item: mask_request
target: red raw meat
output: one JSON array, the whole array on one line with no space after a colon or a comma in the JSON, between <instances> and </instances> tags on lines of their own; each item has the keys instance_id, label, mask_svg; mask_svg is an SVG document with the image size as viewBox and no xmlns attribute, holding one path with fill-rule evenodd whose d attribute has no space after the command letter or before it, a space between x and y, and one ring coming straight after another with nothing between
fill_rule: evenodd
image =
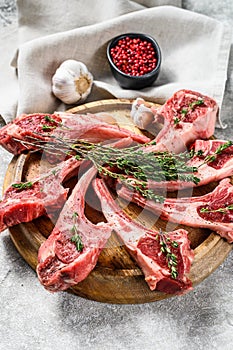
<instances>
[{"instance_id":1,"label":"red raw meat","mask_svg":"<svg viewBox=\"0 0 233 350\"><path fill-rule=\"evenodd\" d=\"M116 203L112 197L102 179L95 179L93 183L95 191L97 194L101 203L103 213L108 221L121 239L129 252L134 258L145 275L145 279L151 290L157 290L172 294L182 294L192 289L192 284L187 275L189 272L194 257L194 253L190 248L190 243L187 235L187 231L181 229L171 232L165 234L168 238L168 242L175 241L178 247L174 248L169 242L168 244L171 252L177 256L177 270L178 274L177 278L173 278L165 255L162 253L159 238L159 233L147 228L140 224L134 221L126 215Z\"/></svg>"},{"instance_id":2,"label":"red raw meat","mask_svg":"<svg viewBox=\"0 0 233 350\"><path fill-rule=\"evenodd\" d=\"M190 182L179 180L179 173L178 176L178 180L172 181L166 181L156 182L148 179L148 187L151 189L165 188L168 191L173 191L182 189L190 187L193 187L205 185L215 181L218 181L222 179L233 175L233 145L227 148L219 154L214 153L218 148L227 143L227 141L221 140L196 140L193 146L193 149L196 155L187 162L187 166L196 167L197 171L192 174L199 179L198 185L193 183L195 182ZM204 162L205 157L210 157L215 154L216 160L208 162ZM202 154L198 155L198 151L201 151Z\"/></svg>"},{"instance_id":3,"label":"red raw meat","mask_svg":"<svg viewBox=\"0 0 233 350\"><path fill-rule=\"evenodd\" d=\"M58 115L52 114L34 113L36 114L28 114L30 115L23 114L18 117L12 122L6 125L0 129L0 145L4 147L8 151L16 155L21 153L26 150L37 149L31 145L23 144L16 140L24 141L28 141L32 142L33 138L37 140L42 140L46 141L53 130L61 123L61 119Z\"/></svg>"},{"instance_id":4,"label":"red raw meat","mask_svg":"<svg viewBox=\"0 0 233 350\"><path fill-rule=\"evenodd\" d=\"M62 185L63 182L78 174L78 168L82 162L82 170L83 172L90 162L78 160L74 157L72 157L51 168L37 178L32 180L28 187L21 189L16 187L17 185L21 185L22 183L12 185L6 190L3 198L0 202L0 232L7 228L23 222L28 222L38 217L46 214L48 216L52 219L56 219L56 215L62 207L68 195L68 189L65 189ZM129 137L125 137L104 147L112 146L110 147L122 148L130 146L133 140Z\"/></svg>"},{"instance_id":5,"label":"red raw meat","mask_svg":"<svg viewBox=\"0 0 233 350\"><path fill-rule=\"evenodd\" d=\"M62 123L68 130L60 129L58 134L67 137L71 139L84 139L90 142L95 143L101 142L106 140L119 139L127 137L131 137L133 141L140 143L145 143L151 140L147 137L140 134L136 134L133 132L115 125L109 124L101 119L101 116L94 115L89 113L85 115L73 114L63 113L59 113L62 119Z\"/></svg>"},{"instance_id":6,"label":"red raw meat","mask_svg":"<svg viewBox=\"0 0 233 350\"><path fill-rule=\"evenodd\" d=\"M205 195L199 197L177 198L168 198L162 203L157 203L152 200L148 200L140 195L139 193L133 193L127 188L123 186L117 190L119 196L138 205L147 209L153 213L160 215L162 219L184 225L194 227L198 227L207 228L216 232L230 243L233 243L233 187L230 182L230 178L227 178L222 180L216 188L211 192Z\"/></svg>"},{"instance_id":7,"label":"red raw meat","mask_svg":"<svg viewBox=\"0 0 233 350\"><path fill-rule=\"evenodd\" d=\"M23 222L29 222L36 218L43 215L47 215L51 217L55 215L56 211L61 209L68 195L68 190L63 187L62 183L73 175L74 171L78 172L81 161L71 158L52 168L45 174L41 175L39 179L34 179L32 186L21 190L15 187L11 186L6 190L2 200L0 203L0 232L7 228Z\"/></svg>"},{"instance_id":8,"label":"red raw meat","mask_svg":"<svg viewBox=\"0 0 233 350\"><path fill-rule=\"evenodd\" d=\"M68 199L50 236L41 246L39 250L37 272L39 279L43 286L49 291L54 292L67 289L85 279L95 266L100 253L111 234L112 228L110 224L102 222L95 225L87 219L84 213L85 205L85 195L91 181L96 174L96 168L91 168L81 177ZM82 247L78 250L75 244L72 240L75 234L79 236L81 240Z\"/></svg>"},{"instance_id":9,"label":"red raw meat","mask_svg":"<svg viewBox=\"0 0 233 350\"><path fill-rule=\"evenodd\" d=\"M84 139L87 141L95 143L104 141L129 137L134 141L140 143L145 143L151 140L143 135L139 135L132 132L107 123L97 116L92 114L82 115L67 113L58 113L56 114L34 114L26 115L24 114L20 116L12 122L0 129L0 144L8 151L16 155L21 153L26 150L34 150L38 148L34 145L31 145L26 142L47 141L51 140L51 137L61 137L70 140Z\"/></svg>"},{"instance_id":10,"label":"red raw meat","mask_svg":"<svg viewBox=\"0 0 233 350\"><path fill-rule=\"evenodd\" d=\"M157 145L146 148L149 152L151 150L158 151L165 151L167 150L176 153L182 152L193 142L197 139L207 139L214 134L216 120L218 109L217 103L209 97L193 91L187 90L180 90L174 94L171 98L167 100L165 104L158 108L152 108L155 115L155 119L154 122L163 120L163 128L158 134L155 139Z\"/></svg>"}]
</instances>

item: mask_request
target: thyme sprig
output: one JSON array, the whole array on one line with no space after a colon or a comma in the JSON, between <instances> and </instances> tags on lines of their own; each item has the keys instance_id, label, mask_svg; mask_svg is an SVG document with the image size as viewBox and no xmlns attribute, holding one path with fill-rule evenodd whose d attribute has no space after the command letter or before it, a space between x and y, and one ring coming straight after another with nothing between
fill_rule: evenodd
<instances>
[{"instance_id":1,"label":"thyme sprig","mask_svg":"<svg viewBox=\"0 0 233 350\"><path fill-rule=\"evenodd\" d=\"M190 154L190 158L192 158L196 156L198 157L202 157L203 158L203 162L198 166L198 168L204 165L212 162L216 160L219 155L223 153L226 149L232 146L233 146L233 141L229 140L228 140L217 148L212 154L208 154L208 155L204 157L204 151L201 149L196 151L195 152L193 148L189 153Z\"/></svg>"},{"instance_id":2,"label":"thyme sprig","mask_svg":"<svg viewBox=\"0 0 233 350\"><path fill-rule=\"evenodd\" d=\"M35 180L24 182L20 182L11 184L11 186L19 191L28 189L32 187L37 182L41 182L41 181L46 179L52 175L55 176L57 176L57 173L58 175L61 169L60 165L59 165L50 170L49 172L42 175L38 178L33 179ZM41 190L42 192L42 189Z\"/></svg>"},{"instance_id":3,"label":"thyme sprig","mask_svg":"<svg viewBox=\"0 0 233 350\"><path fill-rule=\"evenodd\" d=\"M53 123L57 123L57 121L55 119L48 115L47 115L44 117L45 121Z\"/></svg>"},{"instance_id":4,"label":"thyme sprig","mask_svg":"<svg viewBox=\"0 0 233 350\"><path fill-rule=\"evenodd\" d=\"M122 184L131 190L135 190L139 193L144 197L148 199L151 199L157 202L162 203L163 203L165 198L162 196L157 194L152 190L147 188L148 185L146 181L134 179L135 178L129 178L124 175L125 174L121 174L114 172L113 172L106 167L96 165L97 169L102 175L107 176L120 180L121 184Z\"/></svg>"},{"instance_id":5,"label":"thyme sprig","mask_svg":"<svg viewBox=\"0 0 233 350\"><path fill-rule=\"evenodd\" d=\"M42 126L42 130L45 131L51 131L53 129L57 128L57 126L52 126L44 124Z\"/></svg>"},{"instance_id":6,"label":"thyme sprig","mask_svg":"<svg viewBox=\"0 0 233 350\"><path fill-rule=\"evenodd\" d=\"M201 105L205 102L204 101L203 99L199 99L194 101L190 103L189 104L189 108L192 110L194 110L195 107L199 105Z\"/></svg>"},{"instance_id":7,"label":"thyme sprig","mask_svg":"<svg viewBox=\"0 0 233 350\"><path fill-rule=\"evenodd\" d=\"M231 141L227 141L227 142L221 145L215 150L213 154L209 155L207 155L204 159L204 163L210 163L216 160L217 156L223 152L224 150L232 146L233 144L233 142Z\"/></svg>"},{"instance_id":8,"label":"thyme sprig","mask_svg":"<svg viewBox=\"0 0 233 350\"><path fill-rule=\"evenodd\" d=\"M72 239L70 239L72 243L75 243L77 251L81 252L83 250L84 246L82 242L82 240L79 234L77 233L76 233L70 238ZM73 229L76 230L75 227L77 226L73 226Z\"/></svg>"},{"instance_id":9,"label":"thyme sprig","mask_svg":"<svg viewBox=\"0 0 233 350\"><path fill-rule=\"evenodd\" d=\"M186 116L189 111L193 111L196 106L201 105L205 102L204 101L203 99L198 99L194 101L190 103L189 103L187 108L182 108L181 112L179 113L181 113L181 117L180 118L176 116L174 117L173 121L175 126L176 126L184 119L185 119Z\"/></svg>"},{"instance_id":10,"label":"thyme sprig","mask_svg":"<svg viewBox=\"0 0 233 350\"><path fill-rule=\"evenodd\" d=\"M204 207L200 209L200 212L203 213L219 213L217 212L225 214L229 211L233 210L233 204L231 204L225 207L221 207L216 209L211 209L207 207Z\"/></svg>"},{"instance_id":11,"label":"thyme sprig","mask_svg":"<svg viewBox=\"0 0 233 350\"><path fill-rule=\"evenodd\" d=\"M74 222L74 223L71 229L71 233L73 233L73 235L70 239L71 242L75 244L77 251L82 252L83 248L84 250L84 245L78 231L77 225L77 221L78 213L76 212L74 212L72 217Z\"/></svg>"},{"instance_id":12,"label":"thyme sprig","mask_svg":"<svg viewBox=\"0 0 233 350\"><path fill-rule=\"evenodd\" d=\"M20 191L20 190L24 190L32 187L34 183L31 181L27 181L29 182L25 182L15 183L11 185L14 189L15 188Z\"/></svg>"},{"instance_id":13,"label":"thyme sprig","mask_svg":"<svg viewBox=\"0 0 233 350\"><path fill-rule=\"evenodd\" d=\"M32 146L38 149L43 150L48 154L55 155L73 156L77 159L91 160L99 172L114 178L121 180L123 184L139 192L144 197L161 201L161 196L157 196L154 192L148 188L148 181L150 180L158 182L163 181L174 181L178 180L196 183L197 185L200 180L195 174L197 167L187 166L187 161L190 157L189 153L185 152L180 154L174 154L170 152L155 152L145 149L155 142L153 141L143 145L138 145L121 149L98 143L96 144L82 140L74 140L62 137L51 135L48 140L37 139L32 137L29 141L23 141L25 145Z\"/></svg>"},{"instance_id":14,"label":"thyme sprig","mask_svg":"<svg viewBox=\"0 0 233 350\"><path fill-rule=\"evenodd\" d=\"M53 129L57 129L59 132L59 130L68 129L70 130L70 128L62 123L62 122L56 120L49 115L45 115L44 118L45 121L56 125L52 125L42 124L42 130L46 132L46 131L49 132L53 130Z\"/></svg>"},{"instance_id":15,"label":"thyme sprig","mask_svg":"<svg viewBox=\"0 0 233 350\"><path fill-rule=\"evenodd\" d=\"M158 182L163 181L178 180L194 182L196 185L200 180L193 174L197 171L197 167L189 166L187 164L188 154L184 153L177 155L167 152L145 152L141 147L136 149L128 148L121 150L114 149L114 154L112 148L103 150L96 148L89 152L88 157L91 160L96 164L106 164L112 168L116 168L123 171L128 176L143 182L150 180Z\"/></svg>"},{"instance_id":16,"label":"thyme sprig","mask_svg":"<svg viewBox=\"0 0 233 350\"><path fill-rule=\"evenodd\" d=\"M173 253L170 247L171 246L175 249L177 249L179 246L178 242L170 239L170 238L166 232L163 232L160 228L158 235L160 247L161 252L165 255L168 267L172 278L175 279L178 277L178 272L177 268L178 262L177 255Z\"/></svg>"}]
</instances>

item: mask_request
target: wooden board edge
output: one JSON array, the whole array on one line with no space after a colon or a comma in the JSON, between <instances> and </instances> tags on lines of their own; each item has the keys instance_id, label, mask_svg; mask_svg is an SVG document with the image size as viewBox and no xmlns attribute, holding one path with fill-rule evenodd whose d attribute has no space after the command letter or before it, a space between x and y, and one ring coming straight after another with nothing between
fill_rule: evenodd
<instances>
[{"instance_id":1,"label":"wooden board edge","mask_svg":"<svg viewBox=\"0 0 233 350\"><path fill-rule=\"evenodd\" d=\"M67 110L66 112L71 113L83 112L86 110L93 109L91 108L96 108L96 106L100 106L100 109L102 105L109 106L109 107L114 106L114 107L124 105L122 106L127 106L127 105L131 106L132 104L136 99L128 99L120 98L118 99L106 99L90 102L80 105L78 105ZM154 106L160 107L160 105L151 101L146 101L149 105Z\"/></svg>"}]
</instances>

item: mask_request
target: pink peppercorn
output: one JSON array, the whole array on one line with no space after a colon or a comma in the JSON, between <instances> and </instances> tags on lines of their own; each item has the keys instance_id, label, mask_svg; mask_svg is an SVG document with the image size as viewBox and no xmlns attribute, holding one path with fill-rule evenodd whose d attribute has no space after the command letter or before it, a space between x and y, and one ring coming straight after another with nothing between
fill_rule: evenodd
<instances>
[{"instance_id":1,"label":"pink peppercorn","mask_svg":"<svg viewBox=\"0 0 233 350\"><path fill-rule=\"evenodd\" d=\"M131 38L127 36L127 37L120 39L117 43L115 47L111 48L110 53L113 61L117 68L124 73L133 76L141 76L146 74L150 72L156 68L157 63L156 54L152 44L146 40L142 40L139 38Z\"/></svg>"}]
</instances>

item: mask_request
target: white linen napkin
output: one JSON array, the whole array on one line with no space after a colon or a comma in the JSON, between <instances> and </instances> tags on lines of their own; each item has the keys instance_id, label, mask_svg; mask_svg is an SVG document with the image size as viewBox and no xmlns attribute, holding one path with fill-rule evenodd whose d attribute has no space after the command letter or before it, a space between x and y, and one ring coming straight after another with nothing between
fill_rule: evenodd
<instances>
[{"instance_id":1,"label":"white linen napkin","mask_svg":"<svg viewBox=\"0 0 233 350\"><path fill-rule=\"evenodd\" d=\"M16 70L10 65L14 52L18 45L18 39L17 35L18 31L17 23L14 22L13 24L6 27L0 29L0 45L1 49L0 60L0 113L6 121L9 121L15 117L17 109L18 95L18 84Z\"/></svg>"},{"instance_id":2,"label":"white linen napkin","mask_svg":"<svg viewBox=\"0 0 233 350\"><path fill-rule=\"evenodd\" d=\"M50 2L43 0L32 2L28 0L18 0L19 9L20 37L21 42L27 41L19 47L18 56L15 62L18 72L19 94L17 114L23 113L43 112L47 113L60 110L64 110L70 107L62 103L51 93L51 83L52 77L59 65L66 59L75 59L84 62L94 77L94 85L87 101L91 101L108 98L135 98L139 96L155 102L162 103L177 90L185 88L195 90L208 95L216 99L221 108L227 74L227 68L231 37L230 30L221 23L208 17L172 6L155 6L156 4L169 3L180 5L180 1L132 1L96 0L94 5L90 8L90 0L64 2L60 1ZM112 76L106 57L106 48L109 41L112 37L125 32L140 32L149 34L157 40L162 50L162 65L159 79L150 87L138 91L122 89ZM109 6L109 15L106 19L107 11L103 11L104 6ZM60 3L63 4L63 11L66 2L67 11L61 12ZM34 13L30 19L29 14L34 7ZM55 33L50 35L44 34Z\"/></svg>"},{"instance_id":3,"label":"white linen napkin","mask_svg":"<svg viewBox=\"0 0 233 350\"><path fill-rule=\"evenodd\" d=\"M183 0L99 0L71 0L67 1L61 0L17 0L19 19L19 41L20 43L43 36L93 24L102 22L106 20L120 16L124 14L148 8L165 5L181 6Z\"/></svg>"}]
</instances>

